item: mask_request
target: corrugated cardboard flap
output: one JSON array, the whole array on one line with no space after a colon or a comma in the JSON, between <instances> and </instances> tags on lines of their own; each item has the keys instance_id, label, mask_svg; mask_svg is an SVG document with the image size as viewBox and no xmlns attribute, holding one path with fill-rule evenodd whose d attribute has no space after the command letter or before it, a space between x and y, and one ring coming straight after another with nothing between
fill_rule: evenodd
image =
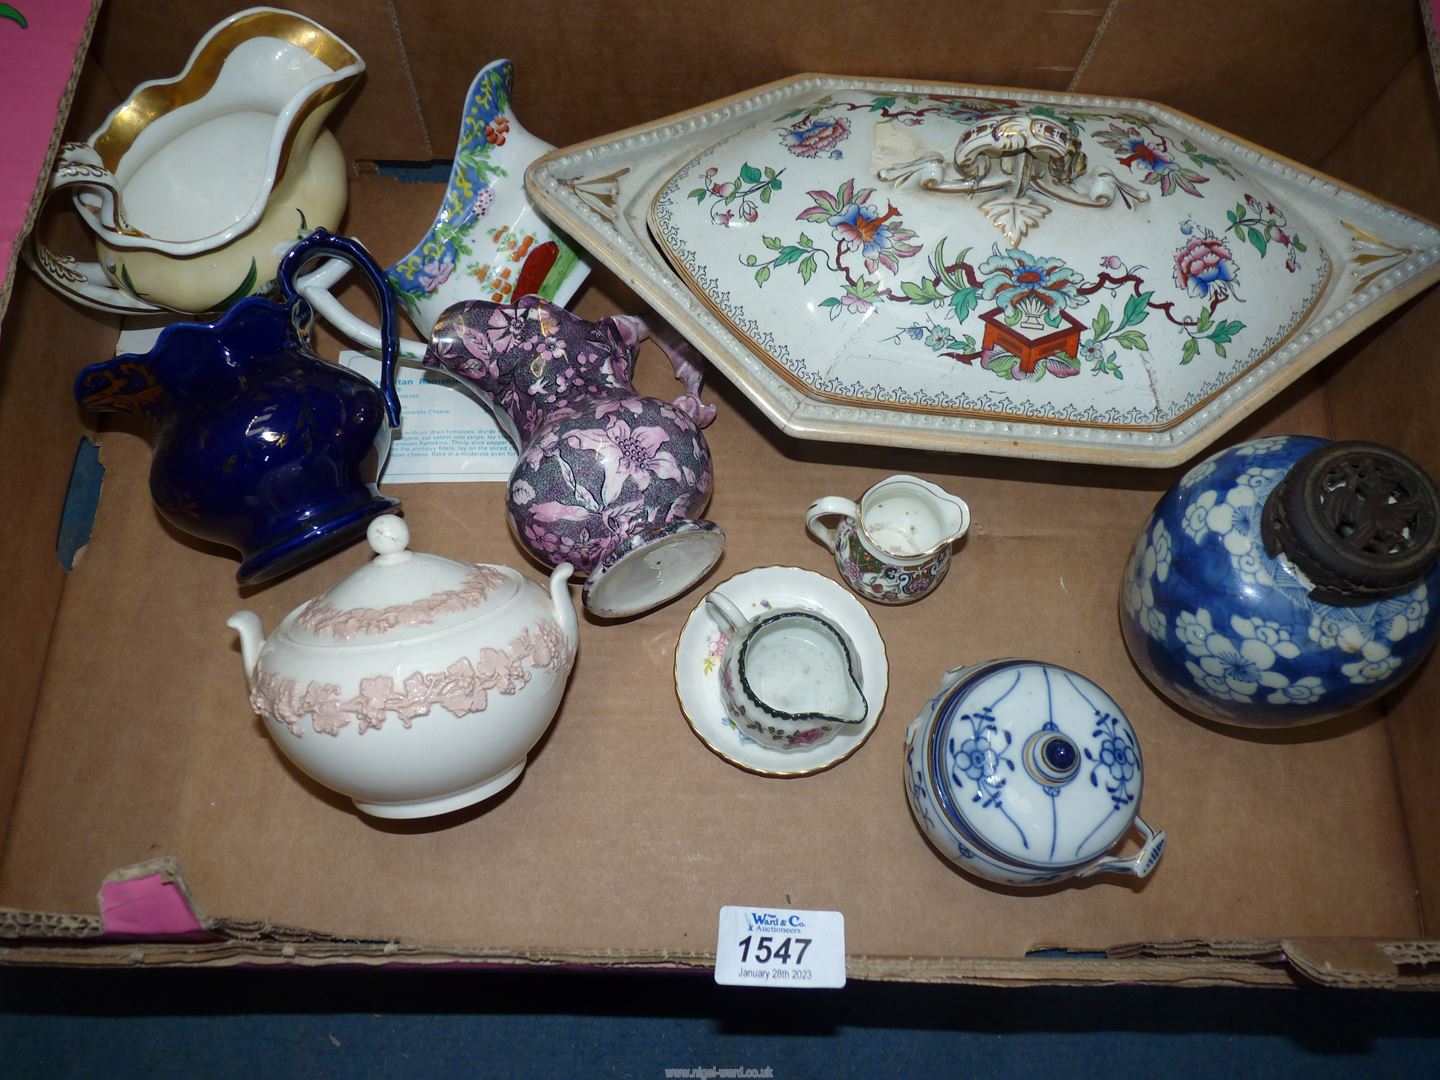
<instances>
[{"instance_id":1,"label":"corrugated cardboard flap","mask_svg":"<svg viewBox=\"0 0 1440 1080\"><path fill-rule=\"evenodd\" d=\"M344 936L250 920L207 916L195 902L176 861L162 857L108 874L99 893L100 915L0 910L0 964L75 964L85 966L367 966L496 968L531 967L691 971L699 974L714 968L712 951L672 951L448 947ZM1144 942L1067 955L1061 949L1023 958L997 958L848 956L848 977L865 980L1017 986L1119 984L1287 986L1301 981L1336 987L1440 989L1440 942L1321 938L1287 940Z\"/></svg>"}]
</instances>

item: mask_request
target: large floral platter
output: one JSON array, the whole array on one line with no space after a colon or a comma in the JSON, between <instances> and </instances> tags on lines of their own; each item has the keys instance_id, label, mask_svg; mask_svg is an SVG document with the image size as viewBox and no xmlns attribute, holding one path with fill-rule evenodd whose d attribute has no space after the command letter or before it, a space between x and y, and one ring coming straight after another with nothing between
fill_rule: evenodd
<instances>
[{"instance_id":1,"label":"large floral platter","mask_svg":"<svg viewBox=\"0 0 1440 1080\"><path fill-rule=\"evenodd\" d=\"M1162 467L1192 456L1360 330L1440 278L1440 231L1429 223L1172 110L1137 100L805 75L639 128L548 154L530 167L526 186L542 210L631 284L788 433L808 438Z\"/></svg>"}]
</instances>

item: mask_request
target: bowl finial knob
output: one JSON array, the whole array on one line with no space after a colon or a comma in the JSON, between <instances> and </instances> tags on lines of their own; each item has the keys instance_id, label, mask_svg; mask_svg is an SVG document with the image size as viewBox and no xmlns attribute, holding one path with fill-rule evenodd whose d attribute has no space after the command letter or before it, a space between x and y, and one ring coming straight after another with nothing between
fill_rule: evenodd
<instances>
[{"instance_id":1,"label":"bowl finial knob","mask_svg":"<svg viewBox=\"0 0 1440 1080\"><path fill-rule=\"evenodd\" d=\"M376 517L369 525L367 531L367 540L377 555L382 557L398 555L406 551L409 541L409 530L405 522L397 516L389 514Z\"/></svg>"}]
</instances>

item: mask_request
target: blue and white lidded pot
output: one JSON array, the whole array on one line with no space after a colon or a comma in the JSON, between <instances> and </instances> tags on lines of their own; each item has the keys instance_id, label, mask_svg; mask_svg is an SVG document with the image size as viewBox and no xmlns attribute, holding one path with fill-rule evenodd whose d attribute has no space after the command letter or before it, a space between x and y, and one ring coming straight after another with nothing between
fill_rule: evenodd
<instances>
[{"instance_id":1,"label":"blue and white lidded pot","mask_svg":"<svg viewBox=\"0 0 1440 1080\"><path fill-rule=\"evenodd\" d=\"M1356 709L1379 697L1416 669L1434 644L1440 624L1430 609L1440 587L1440 491L1419 466L1393 449L1367 442L1336 442L1312 436L1273 436L1238 444L1197 465L1162 497L1137 539L1123 577L1120 600L1124 639L1137 666L1151 683L1178 706L1212 721L1255 727L1280 727L1316 722Z\"/></svg>"},{"instance_id":2,"label":"blue and white lidded pot","mask_svg":"<svg viewBox=\"0 0 1440 1080\"><path fill-rule=\"evenodd\" d=\"M1143 784L1143 768L1136 734L1116 702L1092 680L1062 667L1033 660L1001 659L946 672L940 690L905 732L905 788L914 817L933 846L961 869L988 880L1011 885L1038 885L1105 872L1145 877L1154 869L1167 838L1137 817ZM1125 857L1108 855L1135 823L1145 840L1139 853Z\"/></svg>"}]
</instances>

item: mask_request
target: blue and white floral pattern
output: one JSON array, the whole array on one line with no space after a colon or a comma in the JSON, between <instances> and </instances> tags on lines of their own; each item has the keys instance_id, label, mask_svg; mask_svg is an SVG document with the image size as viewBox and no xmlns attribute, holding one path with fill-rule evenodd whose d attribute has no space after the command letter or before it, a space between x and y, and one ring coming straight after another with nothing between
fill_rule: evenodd
<instances>
[{"instance_id":1,"label":"blue and white floral pattern","mask_svg":"<svg viewBox=\"0 0 1440 1080\"><path fill-rule=\"evenodd\" d=\"M1034 661L997 660L954 673L906 732L905 791L919 826L940 852L959 866L990 880L1013 884L1040 884L1092 871L1131 826L1143 788L1143 766L1135 733L1114 700L1093 682L1066 669ZM1059 742L1073 764L1052 763L1059 771L1042 769L1046 745Z\"/></svg>"},{"instance_id":2,"label":"blue and white floral pattern","mask_svg":"<svg viewBox=\"0 0 1440 1080\"><path fill-rule=\"evenodd\" d=\"M1382 693L1419 664L1440 631L1440 620L1431 620L1429 596L1440 584L1440 568L1404 595L1357 607L1333 607L1310 597L1311 586L1284 557L1266 553L1260 526L1267 497L1292 464L1327 441L1309 436L1271 436L1226 450L1195 467L1162 498L1137 540L1124 574L1121 592L1122 622L1130 651L1144 674L1180 706L1213 719L1263 727L1314 721L1355 709Z\"/></svg>"},{"instance_id":3,"label":"blue and white floral pattern","mask_svg":"<svg viewBox=\"0 0 1440 1080\"><path fill-rule=\"evenodd\" d=\"M1139 621L1149 634L1158 641L1164 641L1168 630L1168 619L1166 613L1156 607L1152 581L1166 582L1169 574L1172 557L1171 537L1163 521L1156 520L1148 535L1142 532L1136 542L1125 578L1124 601L1127 612Z\"/></svg>"},{"instance_id":4,"label":"blue and white floral pattern","mask_svg":"<svg viewBox=\"0 0 1440 1080\"><path fill-rule=\"evenodd\" d=\"M1265 455L1275 452L1285 447L1289 439L1288 436L1280 435L1256 439L1238 446L1234 448L1234 453L1240 457L1251 457Z\"/></svg>"},{"instance_id":5,"label":"blue and white floral pattern","mask_svg":"<svg viewBox=\"0 0 1440 1080\"><path fill-rule=\"evenodd\" d=\"M1204 461L1194 467L1185 474L1179 482L1179 486L1183 489L1188 489L1204 481L1215 471L1216 461L1212 458Z\"/></svg>"}]
</instances>

